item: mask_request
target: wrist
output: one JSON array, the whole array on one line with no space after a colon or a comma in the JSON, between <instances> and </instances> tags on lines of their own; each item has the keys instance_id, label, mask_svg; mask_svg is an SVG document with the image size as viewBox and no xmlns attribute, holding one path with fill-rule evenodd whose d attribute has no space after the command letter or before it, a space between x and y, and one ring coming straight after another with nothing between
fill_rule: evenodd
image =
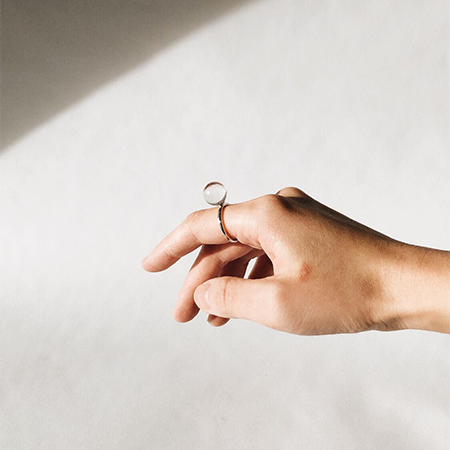
<instances>
[{"instance_id":1,"label":"wrist","mask_svg":"<svg viewBox=\"0 0 450 450\"><path fill-rule=\"evenodd\" d=\"M383 270L383 274L385 290L385 296L389 305L389 314L397 319L403 329L415 329L450 333L450 252L426 248L407 244L395 243L394 248Z\"/></svg>"}]
</instances>

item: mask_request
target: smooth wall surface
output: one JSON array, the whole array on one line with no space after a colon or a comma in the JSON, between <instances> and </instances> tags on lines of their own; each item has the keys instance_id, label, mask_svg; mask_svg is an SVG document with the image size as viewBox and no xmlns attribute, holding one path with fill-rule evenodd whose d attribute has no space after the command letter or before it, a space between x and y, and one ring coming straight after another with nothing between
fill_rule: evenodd
<instances>
[{"instance_id":1,"label":"smooth wall surface","mask_svg":"<svg viewBox=\"0 0 450 450\"><path fill-rule=\"evenodd\" d=\"M188 324L175 323L170 314L183 279L196 255L189 255L166 272L148 275L140 267L141 259L192 210L205 208L201 190L208 181L220 180L228 187L230 203L240 202L293 184L335 209L394 238L419 245L450 249L450 192L449 3L445 1L328 1L266 0L222 2L84 1L6 1L2 5L2 150L0 154L0 447L5 450L96 449L321 449L446 450L450 441L450 336L414 331L314 337L302 337L276 332L247 321L232 321L218 330L208 325L203 312Z\"/></svg>"}]
</instances>

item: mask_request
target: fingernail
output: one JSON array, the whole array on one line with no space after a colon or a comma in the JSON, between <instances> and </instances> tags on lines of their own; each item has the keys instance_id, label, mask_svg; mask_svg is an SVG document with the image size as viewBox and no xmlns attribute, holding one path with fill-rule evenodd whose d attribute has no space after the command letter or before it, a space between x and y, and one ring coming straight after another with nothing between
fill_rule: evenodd
<instances>
[{"instance_id":1,"label":"fingernail","mask_svg":"<svg viewBox=\"0 0 450 450\"><path fill-rule=\"evenodd\" d=\"M200 308L203 306L208 307L210 306L209 299L209 293L210 283L205 283L201 285L195 290L194 297L194 299L197 304Z\"/></svg>"}]
</instances>

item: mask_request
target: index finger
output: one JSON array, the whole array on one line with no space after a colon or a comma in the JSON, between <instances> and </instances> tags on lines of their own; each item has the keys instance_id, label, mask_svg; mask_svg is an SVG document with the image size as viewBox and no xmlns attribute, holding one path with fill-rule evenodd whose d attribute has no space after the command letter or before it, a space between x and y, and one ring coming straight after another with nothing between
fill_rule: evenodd
<instances>
[{"instance_id":1,"label":"index finger","mask_svg":"<svg viewBox=\"0 0 450 450\"><path fill-rule=\"evenodd\" d=\"M142 267L149 272L156 272L164 270L171 266L182 257L204 244L227 244L228 240L221 232L218 221L218 207L193 212L174 230L161 241L142 262ZM252 233L243 234L241 230L247 230L254 225L255 217L250 213L247 203L229 204L223 209L223 220L230 236L239 240L239 243L229 245L249 245L255 248L261 248L256 236Z\"/></svg>"}]
</instances>

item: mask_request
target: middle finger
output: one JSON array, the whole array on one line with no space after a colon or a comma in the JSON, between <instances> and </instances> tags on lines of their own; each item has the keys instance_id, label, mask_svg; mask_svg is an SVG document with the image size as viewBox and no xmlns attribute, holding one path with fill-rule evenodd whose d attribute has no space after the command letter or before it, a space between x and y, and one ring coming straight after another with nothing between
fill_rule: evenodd
<instances>
[{"instance_id":1,"label":"middle finger","mask_svg":"<svg viewBox=\"0 0 450 450\"><path fill-rule=\"evenodd\" d=\"M223 268L228 262L235 260L251 253L254 249L242 244L203 245L196 259L188 273L183 283L179 293L177 301L172 313L173 318L180 322L185 322L194 318L199 310L194 301L194 290L201 284L212 278L220 276Z\"/></svg>"}]
</instances>

